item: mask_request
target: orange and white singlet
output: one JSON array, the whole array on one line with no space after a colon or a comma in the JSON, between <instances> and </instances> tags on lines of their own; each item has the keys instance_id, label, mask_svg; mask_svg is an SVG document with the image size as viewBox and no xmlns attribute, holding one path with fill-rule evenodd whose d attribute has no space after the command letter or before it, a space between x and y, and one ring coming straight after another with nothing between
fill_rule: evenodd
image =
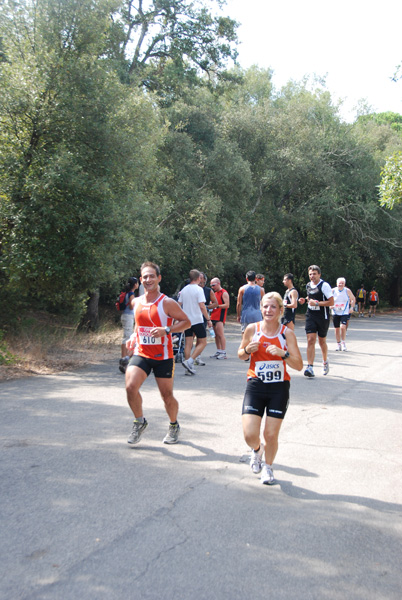
<instances>
[{"instance_id":1,"label":"orange and white singlet","mask_svg":"<svg viewBox=\"0 0 402 600\"><path fill-rule=\"evenodd\" d=\"M153 327L163 327L172 325L173 319L164 312L163 303L166 296L162 293L153 303L145 303L145 294L136 299L134 307L134 313L136 330L134 355L137 355L156 360L164 360L169 358L173 358L173 348L171 335L166 335L160 338L153 337L150 332Z\"/></svg>"},{"instance_id":2,"label":"orange and white singlet","mask_svg":"<svg viewBox=\"0 0 402 600\"><path fill-rule=\"evenodd\" d=\"M257 378L266 383L273 383L277 382L290 381L290 376L287 371L286 366L286 361L279 357L268 353L267 349L270 345L274 345L287 351L286 340L284 336L287 329L286 325L281 325L277 335L271 338L261 331L261 321L255 324L255 332L252 339L253 342L259 342L259 349L251 355L250 364L247 374L247 379Z\"/></svg>"}]
</instances>

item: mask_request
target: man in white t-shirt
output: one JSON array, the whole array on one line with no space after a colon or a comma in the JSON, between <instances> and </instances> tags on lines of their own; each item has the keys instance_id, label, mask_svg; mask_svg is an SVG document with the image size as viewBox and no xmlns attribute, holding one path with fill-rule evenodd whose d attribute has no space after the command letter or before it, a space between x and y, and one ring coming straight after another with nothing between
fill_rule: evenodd
<instances>
[{"instance_id":1,"label":"man in white t-shirt","mask_svg":"<svg viewBox=\"0 0 402 600\"><path fill-rule=\"evenodd\" d=\"M184 361L182 363L188 374L194 375L196 371L194 367L194 360L201 354L207 344L206 329L204 322L204 316L209 327L213 327L205 305L205 297L203 289L199 285L201 278L201 272L194 269L189 272L190 278L190 283L181 290L179 294L178 301L189 319L191 323L191 327L185 331ZM196 344L192 352L193 342L193 336L196 336Z\"/></svg>"}]
</instances>

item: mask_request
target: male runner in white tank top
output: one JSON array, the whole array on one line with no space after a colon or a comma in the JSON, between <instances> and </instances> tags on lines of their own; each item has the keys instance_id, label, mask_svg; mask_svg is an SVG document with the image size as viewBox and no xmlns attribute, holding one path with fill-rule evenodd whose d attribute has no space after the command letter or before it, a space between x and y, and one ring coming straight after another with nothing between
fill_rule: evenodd
<instances>
[{"instance_id":1,"label":"male runner in white tank top","mask_svg":"<svg viewBox=\"0 0 402 600\"><path fill-rule=\"evenodd\" d=\"M335 334L337 345L336 351L347 351L346 344L346 334L351 311L355 304L356 299L350 289L346 287L346 279L342 277L337 279L337 286L333 288L334 304L332 308L333 322L335 330Z\"/></svg>"}]
</instances>

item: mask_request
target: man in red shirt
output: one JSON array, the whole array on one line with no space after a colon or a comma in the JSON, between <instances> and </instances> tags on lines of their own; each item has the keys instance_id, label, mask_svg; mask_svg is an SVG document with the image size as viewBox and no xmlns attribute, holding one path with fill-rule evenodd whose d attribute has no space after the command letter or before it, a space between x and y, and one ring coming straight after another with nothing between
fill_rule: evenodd
<instances>
[{"instance_id":1,"label":"man in red shirt","mask_svg":"<svg viewBox=\"0 0 402 600\"><path fill-rule=\"evenodd\" d=\"M218 304L211 314L211 319L215 333L216 353L210 357L221 360L222 359L226 359L226 341L224 333L224 324L226 320L228 310L230 303L230 298L228 292L222 288L221 283L219 278L216 277L211 280L211 287L215 295Z\"/></svg>"},{"instance_id":2,"label":"man in red shirt","mask_svg":"<svg viewBox=\"0 0 402 600\"><path fill-rule=\"evenodd\" d=\"M160 268L152 262L145 262L141 267L141 281L144 287L144 294L134 301L135 330L127 345L129 350L133 350L133 355L128 364L126 372L126 390L128 403L135 417L131 433L128 439L128 443L135 444L139 442L142 435L148 424L143 415L142 400L140 388L152 370L153 371L165 408L170 420L169 430L163 441L167 444L172 444L178 441L180 429L177 419L179 405L173 394L174 363L171 333L182 332L190 326L189 319L176 301L160 293L159 286L161 279Z\"/></svg>"}]
</instances>

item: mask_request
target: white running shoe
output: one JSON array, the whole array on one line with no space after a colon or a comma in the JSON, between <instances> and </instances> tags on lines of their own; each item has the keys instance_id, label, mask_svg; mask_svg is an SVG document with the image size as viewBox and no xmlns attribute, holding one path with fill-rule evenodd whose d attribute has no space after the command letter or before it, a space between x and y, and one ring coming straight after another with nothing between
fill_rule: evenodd
<instances>
[{"instance_id":1,"label":"white running shoe","mask_svg":"<svg viewBox=\"0 0 402 600\"><path fill-rule=\"evenodd\" d=\"M341 351L342 349L341 343L339 343L341 342L337 343L336 351Z\"/></svg>"},{"instance_id":2,"label":"white running shoe","mask_svg":"<svg viewBox=\"0 0 402 600\"><path fill-rule=\"evenodd\" d=\"M182 363L183 367L191 374L193 375L196 374L196 371L193 366L189 364L188 360L184 360Z\"/></svg>"},{"instance_id":3,"label":"white running shoe","mask_svg":"<svg viewBox=\"0 0 402 600\"><path fill-rule=\"evenodd\" d=\"M346 344L345 342L342 342L342 351L346 352L347 351Z\"/></svg>"},{"instance_id":4,"label":"white running shoe","mask_svg":"<svg viewBox=\"0 0 402 600\"><path fill-rule=\"evenodd\" d=\"M227 357L226 352L219 352L217 356L216 355L216 359L220 360L227 359Z\"/></svg>"},{"instance_id":5,"label":"white running shoe","mask_svg":"<svg viewBox=\"0 0 402 600\"><path fill-rule=\"evenodd\" d=\"M304 376L311 378L314 378L315 376L313 369L314 368L310 365L309 365L304 372Z\"/></svg>"},{"instance_id":6,"label":"white running shoe","mask_svg":"<svg viewBox=\"0 0 402 600\"><path fill-rule=\"evenodd\" d=\"M180 433L180 427L178 423L174 424L170 423L169 426L168 432L164 438L162 443L169 444L174 444L178 442L178 440Z\"/></svg>"},{"instance_id":7,"label":"white running shoe","mask_svg":"<svg viewBox=\"0 0 402 600\"><path fill-rule=\"evenodd\" d=\"M328 359L327 361L323 363L323 374L324 376L328 374L329 372L329 364Z\"/></svg>"},{"instance_id":8,"label":"white running shoe","mask_svg":"<svg viewBox=\"0 0 402 600\"><path fill-rule=\"evenodd\" d=\"M265 464L262 468L261 477L261 483L267 485L272 485L276 483L272 468L271 466Z\"/></svg>"},{"instance_id":9,"label":"white running shoe","mask_svg":"<svg viewBox=\"0 0 402 600\"><path fill-rule=\"evenodd\" d=\"M134 420L132 428L132 431L127 441L130 444L136 444L139 442L142 435L148 425L148 423L144 417L144 421L142 423L135 420Z\"/></svg>"},{"instance_id":10,"label":"white running shoe","mask_svg":"<svg viewBox=\"0 0 402 600\"><path fill-rule=\"evenodd\" d=\"M220 352L216 351L215 354L211 355L210 358L217 358L217 357L219 353Z\"/></svg>"},{"instance_id":11,"label":"white running shoe","mask_svg":"<svg viewBox=\"0 0 402 600\"><path fill-rule=\"evenodd\" d=\"M199 355L195 360L194 363L195 365L200 366L205 366L206 364Z\"/></svg>"},{"instance_id":12,"label":"white running shoe","mask_svg":"<svg viewBox=\"0 0 402 600\"><path fill-rule=\"evenodd\" d=\"M261 442L260 444L260 448L257 452L254 450L252 450L250 460L250 466L253 473L257 474L261 472L262 466L262 458L264 451L264 446Z\"/></svg>"}]
</instances>

